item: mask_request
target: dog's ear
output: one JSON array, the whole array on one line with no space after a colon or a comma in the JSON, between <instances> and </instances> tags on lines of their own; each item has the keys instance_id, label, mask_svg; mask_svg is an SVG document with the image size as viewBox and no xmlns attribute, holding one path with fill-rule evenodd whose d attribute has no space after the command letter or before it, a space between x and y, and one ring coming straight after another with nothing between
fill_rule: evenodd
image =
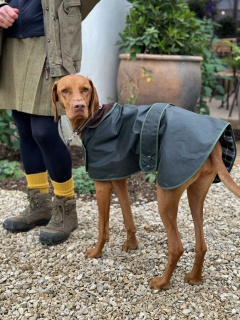
<instances>
[{"instance_id":1,"label":"dog's ear","mask_svg":"<svg viewBox=\"0 0 240 320\"><path fill-rule=\"evenodd\" d=\"M95 111L99 108L99 100L96 88L95 88L91 79L89 79L90 84L92 88L92 93L91 97L90 106L89 104L90 108L91 116L93 115Z\"/></svg>"},{"instance_id":2,"label":"dog's ear","mask_svg":"<svg viewBox=\"0 0 240 320\"><path fill-rule=\"evenodd\" d=\"M54 114L54 121L57 122L59 118L58 113L56 102L58 101L57 89L57 85L58 81L56 81L53 86L52 89L52 103Z\"/></svg>"}]
</instances>

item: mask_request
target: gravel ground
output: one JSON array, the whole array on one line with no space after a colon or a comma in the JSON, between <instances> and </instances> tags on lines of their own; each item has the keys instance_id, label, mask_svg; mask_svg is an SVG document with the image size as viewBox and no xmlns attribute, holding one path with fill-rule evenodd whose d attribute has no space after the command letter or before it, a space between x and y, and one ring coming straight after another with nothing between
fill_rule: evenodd
<instances>
[{"instance_id":1,"label":"gravel ground","mask_svg":"<svg viewBox=\"0 0 240 320\"><path fill-rule=\"evenodd\" d=\"M147 284L148 279L162 273L167 257L167 244L165 231L158 215L156 201L144 203L144 199L134 203L133 211L138 231L139 249L128 253L121 252L121 246L125 236L120 209L114 198L112 202L110 220L110 241L105 247L102 259L85 260L82 252L88 248L93 246L97 237L97 207L94 198L89 200L78 198L77 202L79 221L79 227L64 244L51 247L43 246L38 241L39 227L26 233L12 234L0 228L1 245L0 250L0 319L58 319L88 319L92 320L115 319L213 319L240 320L240 201L220 184L212 186L205 203L205 216L204 223L206 240L208 247L203 272L203 283L199 286L193 286L184 283L183 277L191 268L194 256L194 235L193 226L185 193L182 199L178 217L179 228L185 251L172 277L170 289L166 291L152 291ZM0 189L0 225L6 216L17 213L27 203L23 193L19 191L11 191ZM232 173L235 180L240 184L240 166L234 166Z\"/></svg>"}]
</instances>

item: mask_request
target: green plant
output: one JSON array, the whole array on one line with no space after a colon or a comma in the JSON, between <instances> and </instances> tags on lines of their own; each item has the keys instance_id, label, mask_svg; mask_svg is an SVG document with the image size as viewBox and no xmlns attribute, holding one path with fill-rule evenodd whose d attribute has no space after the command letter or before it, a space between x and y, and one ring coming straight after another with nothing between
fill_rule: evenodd
<instances>
[{"instance_id":1,"label":"green plant","mask_svg":"<svg viewBox=\"0 0 240 320\"><path fill-rule=\"evenodd\" d=\"M19 162L15 161L10 162L7 160L1 160L0 163L0 179L13 178L22 178L25 176L23 171Z\"/></svg>"},{"instance_id":2,"label":"green plant","mask_svg":"<svg viewBox=\"0 0 240 320\"><path fill-rule=\"evenodd\" d=\"M216 35L220 38L227 38L234 37L236 36L237 28L237 24L233 17L229 16L226 16L218 20L218 26L216 29Z\"/></svg>"},{"instance_id":3,"label":"green plant","mask_svg":"<svg viewBox=\"0 0 240 320\"><path fill-rule=\"evenodd\" d=\"M116 43L121 46L120 48L131 54L131 58L134 59L138 53L163 54L197 55L202 54L202 46L206 44L206 36L201 31L202 20L196 18L195 13L190 11L186 2L177 0L152 0L148 1L142 0L130 0L128 1L133 4L126 18L126 23L125 28L120 35L121 40Z\"/></svg>"},{"instance_id":4,"label":"green plant","mask_svg":"<svg viewBox=\"0 0 240 320\"><path fill-rule=\"evenodd\" d=\"M89 178L88 174L86 171L84 166L80 166L82 167L72 169L72 173L75 187L74 186L74 191L79 194L91 194L95 193L95 188L93 180Z\"/></svg>"},{"instance_id":5,"label":"green plant","mask_svg":"<svg viewBox=\"0 0 240 320\"><path fill-rule=\"evenodd\" d=\"M223 63L211 49L214 31L218 24L211 19L205 17L202 19L197 18L194 12L189 9L188 5L185 1L173 0L128 0L132 5L126 18L126 23L123 31L120 35L120 39L117 43L121 49L130 54L131 59L136 59L136 54L140 53L159 54L188 55L195 55L204 57L201 64L202 78L202 88L196 111L199 113L209 114L209 109L206 99L210 97L213 90L217 87L219 94L217 98L221 99L225 89L218 84L218 78L216 73L224 69Z\"/></svg>"},{"instance_id":6,"label":"green plant","mask_svg":"<svg viewBox=\"0 0 240 320\"><path fill-rule=\"evenodd\" d=\"M196 106L196 112L202 114L210 114L209 105L208 107L208 102L214 91L218 93L213 97L217 100L222 100L225 91L223 87L219 82L219 77L216 72L227 70L226 69L223 64L221 59L211 52L206 49L204 53L204 59L201 65L202 81L202 89L199 100Z\"/></svg>"},{"instance_id":7,"label":"green plant","mask_svg":"<svg viewBox=\"0 0 240 320\"><path fill-rule=\"evenodd\" d=\"M217 6L220 1L218 0L197 0L199 1L194 0L190 0L189 2L188 0L188 5L191 11L195 12L196 16L201 19L202 19L205 17L211 18L214 19L217 15Z\"/></svg>"},{"instance_id":8,"label":"green plant","mask_svg":"<svg viewBox=\"0 0 240 320\"><path fill-rule=\"evenodd\" d=\"M213 97L218 100L223 99L224 91L223 85L219 84L219 79L218 72L223 71L227 69L225 65L223 60L219 58L219 57L212 49L213 40L215 36L214 34L214 30L218 24L209 19L204 18L202 21L201 29L204 34L208 35L208 41L206 45L202 49L202 54L203 60L201 64L201 72L202 78L201 85L202 83L202 88L199 100L196 107L196 112L202 114L209 114L210 112L208 104L209 99L212 95L214 91L219 93ZM216 37L214 41L219 41Z\"/></svg>"},{"instance_id":9,"label":"green plant","mask_svg":"<svg viewBox=\"0 0 240 320\"><path fill-rule=\"evenodd\" d=\"M225 63L235 71L240 70L240 48L237 44L230 41L226 41L226 42L232 49L232 54L222 59L224 63Z\"/></svg>"},{"instance_id":10,"label":"green plant","mask_svg":"<svg viewBox=\"0 0 240 320\"><path fill-rule=\"evenodd\" d=\"M20 146L19 147L19 142L17 130L12 117L12 111L10 110L0 110L0 141L4 144L14 149L15 150L19 150Z\"/></svg>"},{"instance_id":11,"label":"green plant","mask_svg":"<svg viewBox=\"0 0 240 320\"><path fill-rule=\"evenodd\" d=\"M153 171L155 172L153 172L146 174L144 178L145 180L146 181L151 185L156 182L156 178L157 172Z\"/></svg>"}]
</instances>

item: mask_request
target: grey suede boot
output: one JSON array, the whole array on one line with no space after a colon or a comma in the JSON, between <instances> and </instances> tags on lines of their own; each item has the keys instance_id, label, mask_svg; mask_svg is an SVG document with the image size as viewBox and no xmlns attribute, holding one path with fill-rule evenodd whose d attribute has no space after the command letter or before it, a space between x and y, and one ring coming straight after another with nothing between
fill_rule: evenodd
<instances>
[{"instance_id":1,"label":"grey suede boot","mask_svg":"<svg viewBox=\"0 0 240 320\"><path fill-rule=\"evenodd\" d=\"M5 219L3 223L3 228L9 231L14 232L24 232L29 230L37 226L42 225L46 225L49 221L51 217L51 213L53 208L52 196L47 193L40 193L38 189L28 189L27 193L28 201L29 199L29 204L19 215L10 217Z\"/></svg>"},{"instance_id":2,"label":"grey suede boot","mask_svg":"<svg viewBox=\"0 0 240 320\"><path fill-rule=\"evenodd\" d=\"M41 228L39 239L42 244L52 245L61 243L68 239L72 231L77 228L78 225L76 209L76 198L70 199L66 197L55 197L54 202L54 207L51 219L49 223L46 227Z\"/></svg>"}]
</instances>

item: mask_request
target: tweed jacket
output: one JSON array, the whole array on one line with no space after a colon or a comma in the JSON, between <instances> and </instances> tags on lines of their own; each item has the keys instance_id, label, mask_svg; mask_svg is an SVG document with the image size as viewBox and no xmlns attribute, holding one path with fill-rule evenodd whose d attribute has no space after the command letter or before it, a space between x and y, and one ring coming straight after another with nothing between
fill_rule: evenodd
<instances>
[{"instance_id":1,"label":"tweed jacket","mask_svg":"<svg viewBox=\"0 0 240 320\"><path fill-rule=\"evenodd\" d=\"M207 159L218 140L223 148L223 160L228 172L232 168L236 155L235 141L231 126L228 122L212 117L204 115L200 115L178 107L164 103L157 103L153 105L134 106L130 105L122 106L116 103L104 115L97 123L93 120L84 130L82 134L82 139L85 150L86 169L90 177L95 180L112 180L124 178L141 170L147 173L157 171L157 182L163 189L171 189L181 185L195 174ZM219 182L218 176L214 182Z\"/></svg>"},{"instance_id":2,"label":"tweed jacket","mask_svg":"<svg viewBox=\"0 0 240 320\"><path fill-rule=\"evenodd\" d=\"M41 0L44 18L44 28L46 40L46 46L49 75L54 78L66 75L72 73L76 73L80 71L82 50L81 37L81 25L82 21L100 0ZM1 28L0 37L0 54L1 52L2 34L3 30ZM5 1L0 0L0 6L7 5Z\"/></svg>"}]
</instances>

